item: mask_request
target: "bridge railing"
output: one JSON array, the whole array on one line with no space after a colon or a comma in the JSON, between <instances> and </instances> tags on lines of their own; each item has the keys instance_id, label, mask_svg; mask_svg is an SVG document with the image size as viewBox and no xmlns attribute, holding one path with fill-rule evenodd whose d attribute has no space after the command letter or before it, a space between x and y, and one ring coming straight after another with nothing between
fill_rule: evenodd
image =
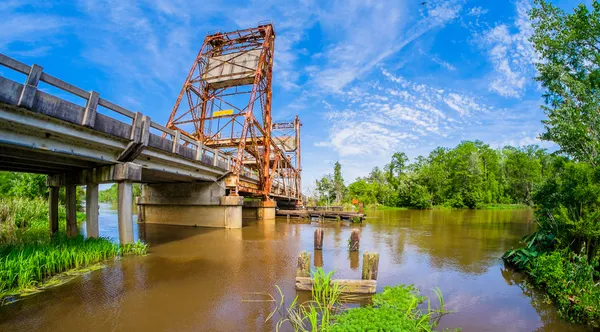
<instances>
[{"instance_id":1,"label":"bridge railing","mask_svg":"<svg viewBox=\"0 0 600 332\"><path fill-rule=\"evenodd\" d=\"M34 103L35 94L40 81L48 84L70 94L84 99L86 103L84 115L80 125L93 128L98 105L131 119L131 131L135 132L136 121L140 121L143 115L138 112L133 112L100 97L96 91L87 91L59 79L44 72L42 67L37 65L29 66L0 53L0 65L28 76L16 105L31 109ZM183 135L179 132L165 127L153 121L149 117L145 117L149 122L149 127L158 131L161 136L170 136L170 152L222 169L231 170L232 160L230 156L217 149L212 149L202 145L200 141L195 141ZM161 143L161 149L169 150L164 147Z\"/></svg>"}]
</instances>

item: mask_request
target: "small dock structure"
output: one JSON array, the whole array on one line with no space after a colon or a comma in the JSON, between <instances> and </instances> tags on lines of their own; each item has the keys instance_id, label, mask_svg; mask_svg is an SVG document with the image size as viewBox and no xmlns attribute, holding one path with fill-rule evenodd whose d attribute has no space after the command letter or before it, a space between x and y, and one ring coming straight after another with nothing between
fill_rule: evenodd
<instances>
[{"instance_id":1,"label":"small dock structure","mask_svg":"<svg viewBox=\"0 0 600 332\"><path fill-rule=\"evenodd\" d=\"M337 211L315 210L283 210L279 209L275 212L277 216L291 217L302 218L311 218L315 217L321 220L326 219L334 219L339 221L344 220L355 222L362 222L366 215L363 213L343 211Z\"/></svg>"}]
</instances>

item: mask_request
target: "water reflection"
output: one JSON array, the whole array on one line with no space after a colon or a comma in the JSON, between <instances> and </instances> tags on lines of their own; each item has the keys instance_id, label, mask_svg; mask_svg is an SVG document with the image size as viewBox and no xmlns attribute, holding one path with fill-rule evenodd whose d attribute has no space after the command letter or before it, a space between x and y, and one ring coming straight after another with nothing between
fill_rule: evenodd
<instances>
[{"instance_id":1,"label":"water reflection","mask_svg":"<svg viewBox=\"0 0 600 332\"><path fill-rule=\"evenodd\" d=\"M85 330L94 331L117 330L144 330L273 331L273 322L264 323L272 308L269 302L242 302L256 292L275 292L274 285L280 285L288 302L299 294L301 300L309 298L306 292L297 293L293 287L297 253L303 249L313 252L313 265L336 271L337 278L360 278L363 251L376 251L380 253L378 288L403 283L416 284L425 295L433 295L432 287L442 288L447 306L456 312L441 319L441 328L463 327L463 331L575 331L584 329L561 322L552 306L545 303L544 297L526 287L521 276L505 268L499 258L504 251L517 243L522 236L533 229L531 210L510 211L401 211L369 212L369 217L361 228L360 252L348 252L348 239L354 225L337 222L322 224L283 219L273 222L252 222L242 229L233 230L136 224L136 237L144 239L151 244L149 256L131 257L112 263L105 269L88 274L69 283L0 309L0 330ZM103 207L100 218L100 235L118 238L115 212ZM323 251L313 251L314 230L318 227L324 228Z\"/></svg>"}]
</instances>

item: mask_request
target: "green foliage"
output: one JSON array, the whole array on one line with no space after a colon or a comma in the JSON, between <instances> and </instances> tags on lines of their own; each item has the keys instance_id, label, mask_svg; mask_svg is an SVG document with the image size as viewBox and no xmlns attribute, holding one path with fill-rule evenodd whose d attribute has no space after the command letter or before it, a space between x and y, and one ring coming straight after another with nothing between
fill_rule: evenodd
<instances>
[{"instance_id":1,"label":"green foliage","mask_svg":"<svg viewBox=\"0 0 600 332\"><path fill-rule=\"evenodd\" d=\"M329 331L432 331L435 327L441 315L446 314L443 299L439 290L435 290L441 305L439 309L432 309L429 300L427 310L418 309L420 304L427 299L419 295L418 290L412 286L400 285L393 287L385 287L384 291L373 296L373 305L357 308L350 309L335 317L335 323Z\"/></svg>"},{"instance_id":2,"label":"green foliage","mask_svg":"<svg viewBox=\"0 0 600 332\"><path fill-rule=\"evenodd\" d=\"M0 197L20 197L25 198L48 197L48 190L46 184L46 176L41 174L22 173L12 172L0 172Z\"/></svg>"},{"instance_id":3,"label":"green foliage","mask_svg":"<svg viewBox=\"0 0 600 332\"><path fill-rule=\"evenodd\" d=\"M536 218L540 228L534 233L524 238L522 247L508 251L503 257L506 261L528 272L536 285L543 287L556 304L562 317L577 322L600 327L600 296L598 258L598 249L600 238L600 168L598 163L600 150L598 105L600 101L600 49L598 45L600 30L600 2L593 0L590 9L581 3L570 15L544 0L536 0L530 15L533 22L534 34L531 40L540 56L537 66L539 74L537 78L545 90L544 94L546 105L542 107L548 117L544 122L546 131L541 138L553 141L560 146L561 152L574 159L561 158L541 159L542 180L538 186L515 187L526 194L532 192L531 199L538 207Z\"/></svg>"},{"instance_id":4,"label":"green foliage","mask_svg":"<svg viewBox=\"0 0 600 332\"><path fill-rule=\"evenodd\" d=\"M313 281L312 300L299 304L296 297L286 308L283 292L277 287L280 298L278 302L272 295L267 294L276 305L275 309L267 318L267 322L278 312L281 318L276 324L277 332L286 324L290 324L295 331L409 331L433 331L442 315L449 313L445 309L442 295L438 288L434 290L440 304L438 309L433 309L429 300L425 296L420 296L418 290L413 286L400 285L393 287L385 287L383 292L373 296L373 304L363 307L347 309L341 305L343 289L332 279L333 272L325 273L321 268L317 268L312 274ZM426 309L418 308L426 299L428 304Z\"/></svg>"},{"instance_id":5,"label":"green foliage","mask_svg":"<svg viewBox=\"0 0 600 332\"><path fill-rule=\"evenodd\" d=\"M69 238L60 233L59 235L44 243L25 244L4 246L0 247L0 296L12 293L22 292L33 289L45 280L52 276L71 269L77 269L103 261L113 257L128 254L145 254L147 247L142 242L122 247L104 238L91 238L85 239L81 236Z\"/></svg>"},{"instance_id":6,"label":"green foliage","mask_svg":"<svg viewBox=\"0 0 600 332\"><path fill-rule=\"evenodd\" d=\"M454 208L480 208L491 205L507 204L533 205L533 194L535 187L546 178L554 176L552 166L555 160L561 158L550 154L536 146L528 146L517 148L509 146L495 150L479 141L464 141L452 149L438 147L426 157L417 157L411 164L404 153L395 153L390 163L384 166L383 171L377 167L366 177L359 178L348 186L344 201L349 202L356 198L365 205L381 205L422 209L428 209L434 206L442 206ZM336 195L332 177L328 175L317 181L317 192L322 203L333 200Z\"/></svg>"},{"instance_id":7,"label":"green foliage","mask_svg":"<svg viewBox=\"0 0 600 332\"><path fill-rule=\"evenodd\" d=\"M120 246L104 238L94 239L86 239L82 237L68 238L64 235L65 219L66 212L62 206L59 210L60 230L54 237L50 238L48 219L48 202L41 197L30 199L15 197L15 198L0 198L0 297L5 295L26 292L34 289L53 275L72 269L79 269L116 256L133 255L144 255L147 251L147 245L139 241L133 244ZM78 224L85 219L85 213L77 213Z\"/></svg>"},{"instance_id":8,"label":"green foliage","mask_svg":"<svg viewBox=\"0 0 600 332\"><path fill-rule=\"evenodd\" d=\"M420 209L429 209L432 205L432 194L428 191L426 187L422 185L417 185L412 188L410 195L410 206Z\"/></svg>"},{"instance_id":9,"label":"green foliage","mask_svg":"<svg viewBox=\"0 0 600 332\"><path fill-rule=\"evenodd\" d=\"M99 195L98 198L100 202L114 204L118 202L118 185L119 184L115 183L107 189L99 191ZM132 186L132 195L134 198L141 196L141 185L135 182Z\"/></svg>"},{"instance_id":10,"label":"green foliage","mask_svg":"<svg viewBox=\"0 0 600 332\"><path fill-rule=\"evenodd\" d=\"M536 65L540 76L536 77L545 90L544 94L546 105L542 107L548 117L544 122L546 132L540 137L557 143L563 152L578 160L597 165L600 151L600 122L598 122L598 106L600 102L600 53L598 36L600 36L600 1L593 0L590 8L583 4L579 4L571 15L544 0L535 0L536 5L530 14L533 23L534 33L531 39L540 58Z\"/></svg>"},{"instance_id":11,"label":"green foliage","mask_svg":"<svg viewBox=\"0 0 600 332\"><path fill-rule=\"evenodd\" d=\"M585 254L576 255L569 250L562 250L544 254L535 260L530 271L532 278L537 285L544 287L556 304L561 317L579 323L585 323L600 328L600 289L597 284L598 274L597 270L598 264L597 258L590 263Z\"/></svg>"}]
</instances>

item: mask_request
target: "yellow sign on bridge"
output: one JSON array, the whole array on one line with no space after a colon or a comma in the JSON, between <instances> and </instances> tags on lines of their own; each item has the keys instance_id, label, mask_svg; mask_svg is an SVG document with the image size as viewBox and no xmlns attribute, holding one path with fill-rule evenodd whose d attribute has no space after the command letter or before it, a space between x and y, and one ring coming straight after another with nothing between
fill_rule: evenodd
<instances>
[{"instance_id":1,"label":"yellow sign on bridge","mask_svg":"<svg viewBox=\"0 0 600 332\"><path fill-rule=\"evenodd\" d=\"M227 109L229 110L222 110L216 111L213 113L213 117L219 117L228 115L232 115L233 114L233 110L231 109Z\"/></svg>"}]
</instances>

